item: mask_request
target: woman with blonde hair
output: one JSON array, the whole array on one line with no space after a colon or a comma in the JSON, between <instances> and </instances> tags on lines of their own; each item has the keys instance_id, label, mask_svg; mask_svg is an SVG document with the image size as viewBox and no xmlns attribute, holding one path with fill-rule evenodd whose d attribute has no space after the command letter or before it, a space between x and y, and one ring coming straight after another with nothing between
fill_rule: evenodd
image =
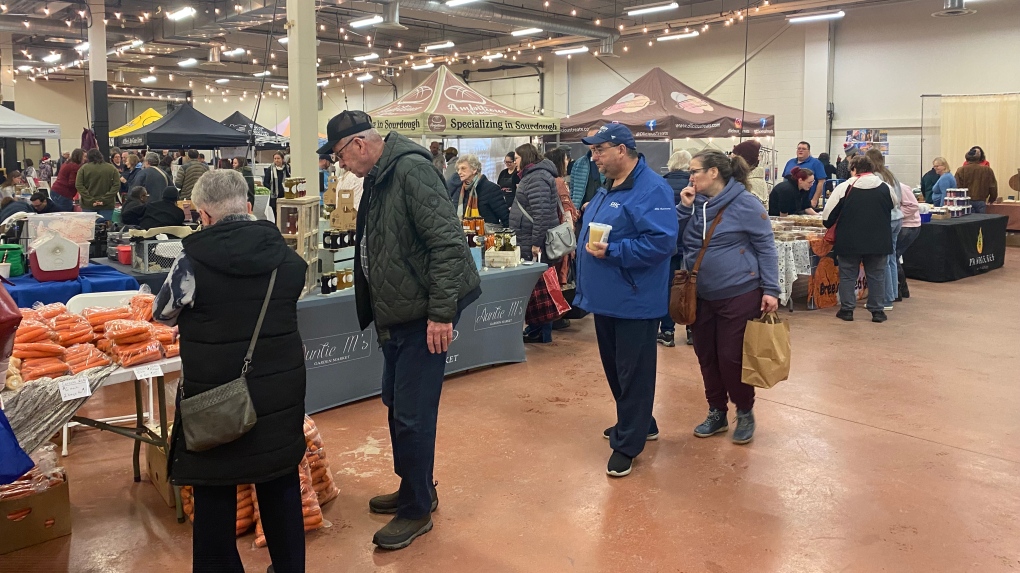
<instances>
[{"instance_id":1,"label":"woman with blonde hair","mask_svg":"<svg viewBox=\"0 0 1020 573\"><path fill-rule=\"evenodd\" d=\"M889 186L895 198L891 214L890 226L893 245L886 266L885 294L881 298L885 311L893 310L893 301L898 298L898 278L896 248L896 243L903 223L903 213L900 207L902 199L902 191L901 184L892 172L886 167L885 158L878 147L871 147L865 152L865 156L869 159L873 167L873 173Z\"/></svg>"},{"instance_id":2,"label":"woman with blonde hair","mask_svg":"<svg viewBox=\"0 0 1020 573\"><path fill-rule=\"evenodd\" d=\"M932 190L931 201L936 206L942 206L946 195L946 191L951 188L956 188L957 184L956 180L946 159L942 157L936 157L933 161L933 168L937 175L939 176Z\"/></svg>"}]
</instances>

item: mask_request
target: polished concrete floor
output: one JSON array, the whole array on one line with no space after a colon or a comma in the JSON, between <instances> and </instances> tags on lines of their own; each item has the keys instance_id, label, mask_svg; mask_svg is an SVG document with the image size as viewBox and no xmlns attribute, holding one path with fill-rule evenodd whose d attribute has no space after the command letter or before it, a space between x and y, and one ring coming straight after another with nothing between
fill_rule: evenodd
<instances>
[{"instance_id":1,"label":"polished concrete floor","mask_svg":"<svg viewBox=\"0 0 1020 573\"><path fill-rule=\"evenodd\" d=\"M656 414L662 434L637 460L631 476L615 480L604 473L610 449L600 432L614 422L613 403L600 367L590 319L578 322L550 345L529 347L527 363L483 370L448 380L442 401L436 471L440 500L433 531L402 552L374 552L370 537L387 519L367 513L368 497L394 489L385 410L376 398L315 415L343 494L323 510L332 527L308 534L308 572L732 572L1020 572L1020 249L1010 249L1005 269L950 284L911 283L912 298L896 306L886 324L872 324L861 309L856 323L839 322L830 310L790 314L795 359L790 380L758 395L756 440L748 446L733 446L726 434L702 440L690 434L707 410L692 348L659 348ZM0 572L189 572L191 526L179 524L149 483L132 483L129 440L93 430L75 431L68 456L74 535L1 557ZM252 534L237 541L247 571L261 573L270 564L266 549L252 549ZM105 389L90 402L91 409L130 410L124 387Z\"/></svg>"}]
</instances>

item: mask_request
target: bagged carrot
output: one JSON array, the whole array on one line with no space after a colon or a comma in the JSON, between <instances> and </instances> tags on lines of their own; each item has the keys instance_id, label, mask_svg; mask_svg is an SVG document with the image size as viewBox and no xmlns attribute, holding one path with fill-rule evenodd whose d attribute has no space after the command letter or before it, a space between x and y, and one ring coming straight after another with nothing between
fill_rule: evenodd
<instances>
[{"instance_id":1,"label":"bagged carrot","mask_svg":"<svg viewBox=\"0 0 1020 573\"><path fill-rule=\"evenodd\" d=\"M165 345L165 357L168 358L176 357L180 355L180 344L176 343L172 344Z\"/></svg>"},{"instance_id":2,"label":"bagged carrot","mask_svg":"<svg viewBox=\"0 0 1020 573\"><path fill-rule=\"evenodd\" d=\"M110 358L91 344L80 344L68 348L65 354L65 361L68 365L72 374L77 374L85 370L101 366L106 366L111 364Z\"/></svg>"},{"instance_id":3,"label":"bagged carrot","mask_svg":"<svg viewBox=\"0 0 1020 573\"><path fill-rule=\"evenodd\" d=\"M148 293L140 293L132 298L129 304L134 320L151 321L153 317L153 313L152 308L155 297L155 295Z\"/></svg>"},{"instance_id":4,"label":"bagged carrot","mask_svg":"<svg viewBox=\"0 0 1020 573\"><path fill-rule=\"evenodd\" d=\"M19 308L19 312L20 311L24 320L37 320L35 321L45 320L35 309L25 308Z\"/></svg>"},{"instance_id":5,"label":"bagged carrot","mask_svg":"<svg viewBox=\"0 0 1020 573\"><path fill-rule=\"evenodd\" d=\"M125 346L118 345L114 344L114 353L119 363L125 367L130 367L156 361L163 359L163 346L157 341L151 340L146 342L142 342Z\"/></svg>"},{"instance_id":6,"label":"bagged carrot","mask_svg":"<svg viewBox=\"0 0 1020 573\"><path fill-rule=\"evenodd\" d=\"M33 309L44 319L50 319L56 316L67 312L66 306L62 303L53 303L48 305L44 305L38 302L33 305Z\"/></svg>"},{"instance_id":7,"label":"bagged carrot","mask_svg":"<svg viewBox=\"0 0 1020 573\"><path fill-rule=\"evenodd\" d=\"M69 372L69 367L59 359L50 357L51 358L36 358L24 360L22 367L21 374L25 382L33 381L44 377L55 378L65 375Z\"/></svg>"},{"instance_id":8,"label":"bagged carrot","mask_svg":"<svg viewBox=\"0 0 1020 573\"><path fill-rule=\"evenodd\" d=\"M165 346L176 342L177 333L174 328L158 323L152 323L151 325L153 332L153 337Z\"/></svg>"},{"instance_id":9,"label":"bagged carrot","mask_svg":"<svg viewBox=\"0 0 1020 573\"><path fill-rule=\"evenodd\" d=\"M113 320L132 320L132 314L129 307L109 308L102 308L95 307L84 309L81 313L89 322L97 334L104 332L106 323Z\"/></svg>"},{"instance_id":10,"label":"bagged carrot","mask_svg":"<svg viewBox=\"0 0 1020 573\"><path fill-rule=\"evenodd\" d=\"M54 337L58 344L67 347L77 344L92 342L95 337L92 327L86 319L82 316L69 313L65 313L50 319L50 324L53 329Z\"/></svg>"},{"instance_id":11,"label":"bagged carrot","mask_svg":"<svg viewBox=\"0 0 1020 573\"><path fill-rule=\"evenodd\" d=\"M64 348L60 345L49 342L39 342L35 343L23 343L21 344L15 343L14 348L13 355L18 358L23 359L52 357L62 358L64 354Z\"/></svg>"},{"instance_id":12,"label":"bagged carrot","mask_svg":"<svg viewBox=\"0 0 1020 573\"><path fill-rule=\"evenodd\" d=\"M105 338L112 340L119 345L125 345L148 341L153 339L154 329L150 323L137 320L126 320L119 319L110 321L105 324L105 330L104 334Z\"/></svg>"},{"instance_id":13,"label":"bagged carrot","mask_svg":"<svg viewBox=\"0 0 1020 573\"><path fill-rule=\"evenodd\" d=\"M48 342L52 340L54 334L50 326L46 323L41 321L29 319L23 319L16 331L15 338L15 343L18 344L42 342Z\"/></svg>"}]
</instances>

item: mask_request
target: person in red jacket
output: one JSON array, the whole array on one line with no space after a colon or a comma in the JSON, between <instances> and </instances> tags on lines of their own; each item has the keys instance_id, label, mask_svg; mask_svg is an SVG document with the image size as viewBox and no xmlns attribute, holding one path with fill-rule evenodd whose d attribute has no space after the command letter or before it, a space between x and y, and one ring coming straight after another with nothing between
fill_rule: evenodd
<instances>
[{"instance_id":1,"label":"person in red jacket","mask_svg":"<svg viewBox=\"0 0 1020 573\"><path fill-rule=\"evenodd\" d=\"M58 173L57 178L52 187L51 200L61 211L68 212L73 211L73 199L77 194L77 190L75 184L78 172L85 159L85 155L82 149L78 148L72 152L69 159L63 164Z\"/></svg>"}]
</instances>

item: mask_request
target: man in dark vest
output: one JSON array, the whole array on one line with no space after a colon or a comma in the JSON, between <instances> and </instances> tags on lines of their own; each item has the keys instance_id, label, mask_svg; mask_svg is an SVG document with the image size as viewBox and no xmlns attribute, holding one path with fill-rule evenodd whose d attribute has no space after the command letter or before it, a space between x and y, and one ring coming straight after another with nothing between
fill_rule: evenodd
<instances>
[{"instance_id":1,"label":"man in dark vest","mask_svg":"<svg viewBox=\"0 0 1020 573\"><path fill-rule=\"evenodd\" d=\"M447 353L460 312L480 295L480 279L465 240L461 224L440 173L433 167L429 151L393 131L384 138L372 128L371 118L362 111L346 111L332 118L327 125L328 142L317 152L334 154L334 160L364 181L364 189L357 212L355 263L356 306L362 330L374 320L385 361L381 397L388 410L395 472L401 479L399 491L370 499L369 506L371 512L397 515L390 523L377 532L372 542L384 550L406 548L416 537L432 530L431 514L438 504L433 478L437 418Z\"/></svg>"},{"instance_id":2,"label":"man in dark vest","mask_svg":"<svg viewBox=\"0 0 1020 573\"><path fill-rule=\"evenodd\" d=\"M303 428L306 375L302 340L297 327L296 303L303 290L307 265L286 243L274 223L253 220L247 198L247 185L241 173L223 168L202 175L191 196L205 229L184 239L183 247L153 305L155 319L179 326L183 397L193 397L238 378L274 271L275 284L247 374L247 386L258 418L255 426L239 439L202 452L190 451L184 435L179 405L170 449L168 474L175 485L194 485L193 571L198 572L244 572L235 542L236 494L237 484L254 484L275 571L304 572L305 550L301 496L298 468L306 449Z\"/></svg>"}]
</instances>

